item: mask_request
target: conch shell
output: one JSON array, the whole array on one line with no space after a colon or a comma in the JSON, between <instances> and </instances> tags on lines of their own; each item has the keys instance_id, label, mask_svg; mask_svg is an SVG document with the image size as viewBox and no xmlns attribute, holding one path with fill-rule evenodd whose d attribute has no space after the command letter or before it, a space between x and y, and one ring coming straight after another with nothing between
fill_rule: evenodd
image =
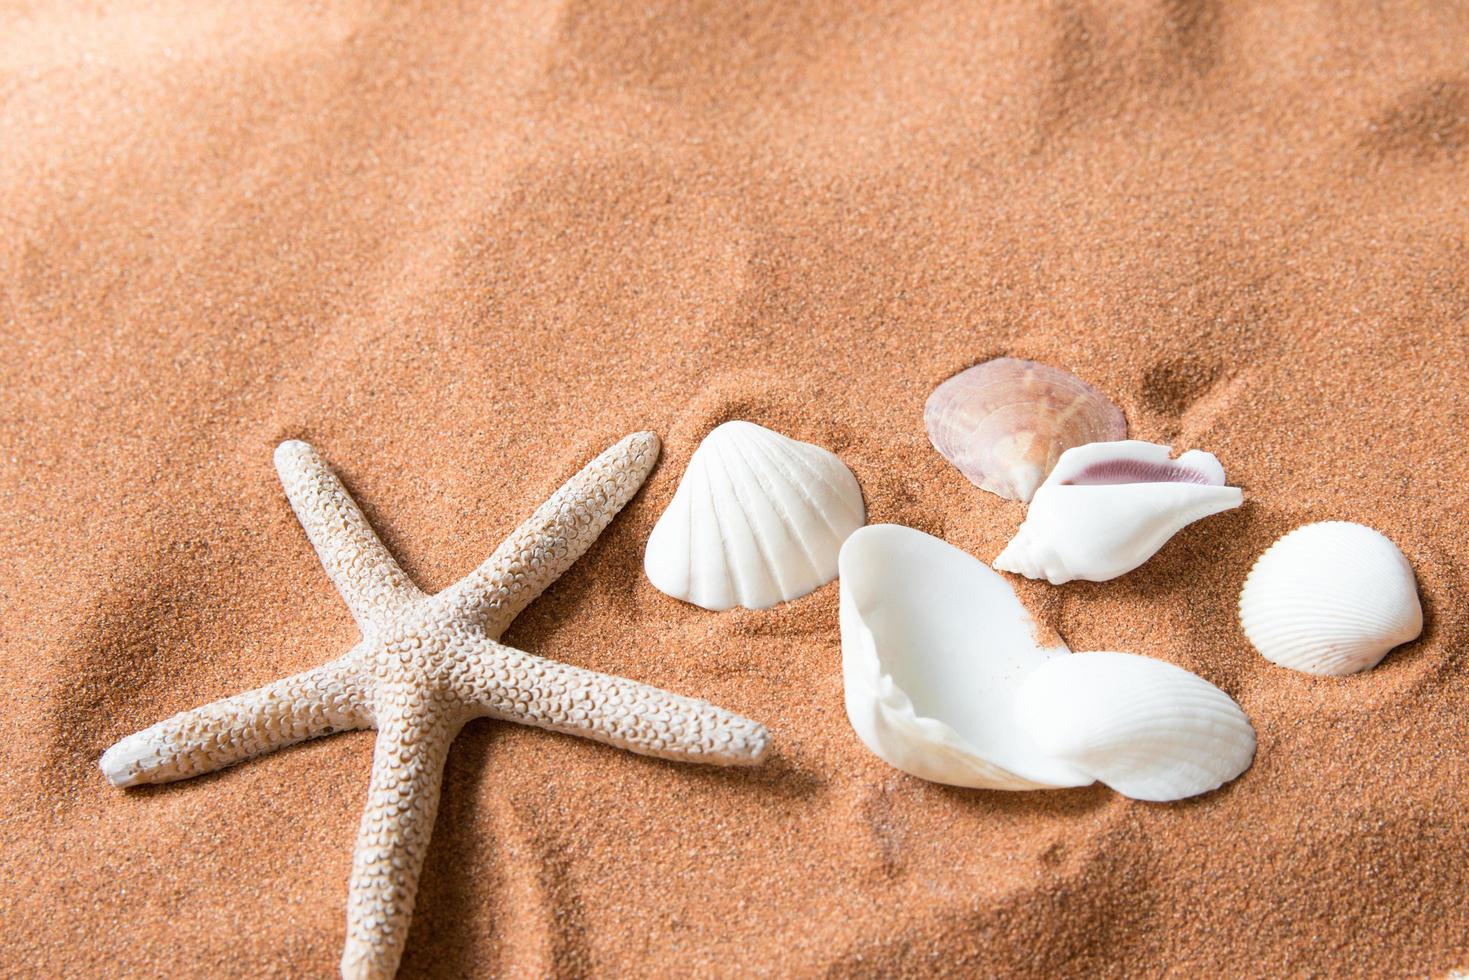
<instances>
[{"instance_id":1,"label":"conch shell","mask_svg":"<svg viewBox=\"0 0 1469 980\"><path fill-rule=\"evenodd\" d=\"M1170 447L1138 441L1095 443L1067 450L1034 496L1020 529L994 562L994 568L1060 584L1077 579L1105 581L1134 570L1158 551L1177 531L1198 519L1242 505L1243 493L1237 488L1224 486L1224 472L1214 455L1193 449L1170 461Z\"/></svg>"},{"instance_id":2,"label":"conch shell","mask_svg":"<svg viewBox=\"0 0 1469 980\"><path fill-rule=\"evenodd\" d=\"M975 485L1003 497L1027 502L1066 449L1089 443L1124 439L1127 430L1123 412L1099 391L1065 371L1033 361L1002 357L973 366L946 380L931 393L924 410L925 427L933 446Z\"/></svg>"}]
</instances>

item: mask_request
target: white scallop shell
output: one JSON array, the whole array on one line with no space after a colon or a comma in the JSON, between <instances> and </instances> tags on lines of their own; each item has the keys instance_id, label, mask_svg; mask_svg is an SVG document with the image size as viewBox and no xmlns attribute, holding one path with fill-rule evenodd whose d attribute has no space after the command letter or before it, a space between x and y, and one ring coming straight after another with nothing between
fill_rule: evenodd
<instances>
[{"instance_id":1,"label":"white scallop shell","mask_svg":"<svg viewBox=\"0 0 1469 980\"><path fill-rule=\"evenodd\" d=\"M1361 524L1334 521L1309 524L1287 533L1261 555L1247 577L1239 599L1239 620L1249 640L1266 659L1285 667L1309 673L1340 676L1368 669L1380 662L1388 651L1421 635L1423 619L1414 573L1407 559L1389 538Z\"/></svg>"},{"instance_id":2,"label":"white scallop shell","mask_svg":"<svg viewBox=\"0 0 1469 980\"><path fill-rule=\"evenodd\" d=\"M975 485L1005 498L1027 501L1066 449L1087 443L1124 438L1127 428L1123 413L1102 393L1068 372L1033 361L1001 357L971 367L942 382L927 399L924 411L925 428L934 447Z\"/></svg>"},{"instance_id":3,"label":"white scallop shell","mask_svg":"<svg viewBox=\"0 0 1469 980\"><path fill-rule=\"evenodd\" d=\"M654 586L671 596L711 610L725 610L737 605L760 610L805 595L836 577L838 553L847 536L866 522L863 498L855 476L838 457L823 448L797 441L748 421L731 421L714 428L695 451L670 505L653 528L645 553L645 572Z\"/></svg>"},{"instance_id":4,"label":"white scallop shell","mask_svg":"<svg viewBox=\"0 0 1469 980\"><path fill-rule=\"evenodd\" d=\"M1224 472L1213 454L1192 450L1171 461L1169 447L1136 440L1090 444L1067 450L1032 499L1022 526L993 563L995 568L1058 584L1078 579L1104 582L1133 570L1155 554L1179 530L1198 519L1240 506L1244 496L1238 488L1224 486Z\"/></svg>"},{"instance_id":5,"label":"white scallop shell","mask_svg":"<svg viewBox=\"0 0 1469 980\"><path fill-rule=\"evenodd\" d=\"M1125 653L1093 652L1052 659L1030 673L1016 696L1015 717L1040 749L1131 798L1164 803L1211 791L1241 774L1252 762L1256 744L1253 728L1242 710L1227 694L1198 676L1166 662Z\"/></svg>"},{"instance_id":6,"label":"white scallop shell","mask_svg":"<svg viewBox=\"0 0 1469 980\"><path fill-rule=\"evenodd\" d=\"M1093 780L1065 763L1046 757L1013 719L1012 701L1023 678L1032 668L1068 653L1064 644L1044 645L1037 638L1036 625L1006 581L970 555L922 532L895 525L878 525L861 528L849 537L840 554L840 615L846 711L854 730L869 749L894 767L924 779L958 786L1016 790L1089 784Z\"/></svg>"}]
</instances>

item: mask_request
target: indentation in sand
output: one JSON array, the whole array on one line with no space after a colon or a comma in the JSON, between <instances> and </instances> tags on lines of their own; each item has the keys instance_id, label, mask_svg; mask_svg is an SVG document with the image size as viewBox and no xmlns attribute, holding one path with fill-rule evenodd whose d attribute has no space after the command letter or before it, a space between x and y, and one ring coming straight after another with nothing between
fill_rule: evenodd
<instances>
[{"instance_id":1,"label":"indentation in sand","mask_svg":"<svg viewBox=\"0 0 1469 980\"><path fill-rule=\"evenodd\" d=\"M1469 143L1469 79L1460 76L1435 79L1406 93L1378 114L1369 124L1364 143L1371 151L1385 157L1425 162L1457 158Z\"/></svg>"}]
</instances>

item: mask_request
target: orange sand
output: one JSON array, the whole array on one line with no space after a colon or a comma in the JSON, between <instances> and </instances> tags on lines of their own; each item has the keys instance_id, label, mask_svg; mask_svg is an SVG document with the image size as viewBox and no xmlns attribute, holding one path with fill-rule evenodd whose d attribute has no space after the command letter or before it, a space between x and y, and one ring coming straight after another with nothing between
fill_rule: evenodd
<instances>
[{"instance_id":1,"label":"orange sand","mask_svg":"<svg viewBox=\"0 0 1469 980\"><path fill-rule=\"evenodd\" d=\"M521 727L474 722L454 747L402 976L1095 974L1435 974L1469 964L1469 495L1469 59L1469 7L1451 3L688 3L62 3L12 4L0 20L0 966L4 976L329 976L340 952L347 880L373 735L344 734L177 785L122 793L103 782L95 759L110 742L172 713L321 662L353 642L356 632L290 512L270 464L278 440L308 437L335 466L408 572L430 590L454 582L580 464L621 435L646 426L665 437L665 457L645 489L578 566L515 623L507 642L708 699L769 724L776 754L761 770L725 771L664 763ZM920 408L933 385L965 365L1003 352L1067 367L1118 401L1135 437L1214 451L1247 495L1245 508L1191 526L1139 571L1107 584L1016 584L1025 602L1076 649L1121 648L1185 665L1235 696L1260 734L1256 765L1224 790L1177 806L1140 805L1102 788L1025 794L953 790L902 776L862 749L843 716L835 585L770 612L708 613L661 596L641 576L641 548L698 440L720 420L743 417L837 450L860 477L873 519L914 525L989 559L1017 527L1023 509L976 490L926 445ZM1336 681L1291 674L1255 656L1234 623L1233 600L1254 556L1290 526L1327 517L1363 520L1394 537L1418 569L1426 634L1366 675Z\"/></svg>"}]
</instances>

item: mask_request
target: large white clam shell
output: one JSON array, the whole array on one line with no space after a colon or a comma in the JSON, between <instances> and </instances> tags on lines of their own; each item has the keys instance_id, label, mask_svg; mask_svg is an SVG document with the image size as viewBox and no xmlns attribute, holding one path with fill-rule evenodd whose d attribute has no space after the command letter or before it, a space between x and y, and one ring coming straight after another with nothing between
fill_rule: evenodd
<instances>
[{"instance_id":1,"label":"large white clam shell","mask_svg":"<svg viewBox=\"0 0 1469 980\"><path fill-rule=\"evenodd\" d=\"M1123 439L1127 425L1120 409L1093 387L1065 371L1033 361L1004 357L978 364L947 379L932 392L924 407L925 428L934 447L973 483L1004 498L1028 501L1065 450L1088 443Z\"/></svg>"},{"instance_id":2,"label":"large white clam shell","mask_svg":"<svg viewBox=\"0 0 1469 980\"><path fill-rule=\"evenodd\" d=\"M1226 693L1191 672L1159 660L1124 653L1093 652L1052 659L1030 673L1016 696L1015 718L1041 750L1134 799L1165 802L1209 792L1240 775L1252 763L1257 739L1246 715Z\"/></svg>"},{"instance_id":3,"label":"large white clam shell","mask_svg":"<svg viewBox=\"0 0 1469 980\"><path fill-rule=\"evenodd\" d=\"M838 552L848 535L865 523L865 509L858 481L842 461L824 448L797 441L748 421L731 421L714 428L695 451L670 505L657 522L646 546L644 568L651 583L666 594L714 611L737 606L760 610L805 595L836 577Z\"/></svg>"},{"instance_id":4,"label":"large white clam shell","mask_svg":"<svg viewBox=\"0 0 1469 980\"><path fill-rule=\"evenodd\" d=\"M1012 701L1023 678L1035 667L1068 653L1064 644L1044 645L1037 639L1036 626L1007 582L972 556L932 536L898 525L871 525L849 536L840 554L840 615L846 708L851 725L868 748L891 765L920 778L958 786L1016 790L1088 784L1093 780L1066 763L1045 756L1013 718Z\"/></svg>"},{"instance_id":5,"label":"large white clam shell","mask_svg":"<svg viewBox=\"0 0 1469 980\"><path fill-rule=\"evenodd\" d=\"M1067 450L1030 502L1025 520L1009 544L994 561L994 568L1060 584L1077 579L1104 581L1132 571L1157 552L1180 529L1201 518L1239 506L1244 501L1241 489L1225 486L1223 469L1212 454L1194 450L1170 461L1170 447L1136 440L1085 445Z\"/></svg>"},{"instance_id":6,"label":"large white clam shell","mask_svg":"<svg viewBox=\"0 0 1469 980\"><path fill-rule=\"evenodd\" d=\"M1261 555L1247 577L1239 599L1239 620L1249 640L1266 659L1285 667L1309 673L1342 676L1374 667L1392 648L1419 637L1424 621L1411 564L1391 540L1373 529L1356 523L1334 521L1309 524L1287 533Z\"/></svg>"}]
</instances>

